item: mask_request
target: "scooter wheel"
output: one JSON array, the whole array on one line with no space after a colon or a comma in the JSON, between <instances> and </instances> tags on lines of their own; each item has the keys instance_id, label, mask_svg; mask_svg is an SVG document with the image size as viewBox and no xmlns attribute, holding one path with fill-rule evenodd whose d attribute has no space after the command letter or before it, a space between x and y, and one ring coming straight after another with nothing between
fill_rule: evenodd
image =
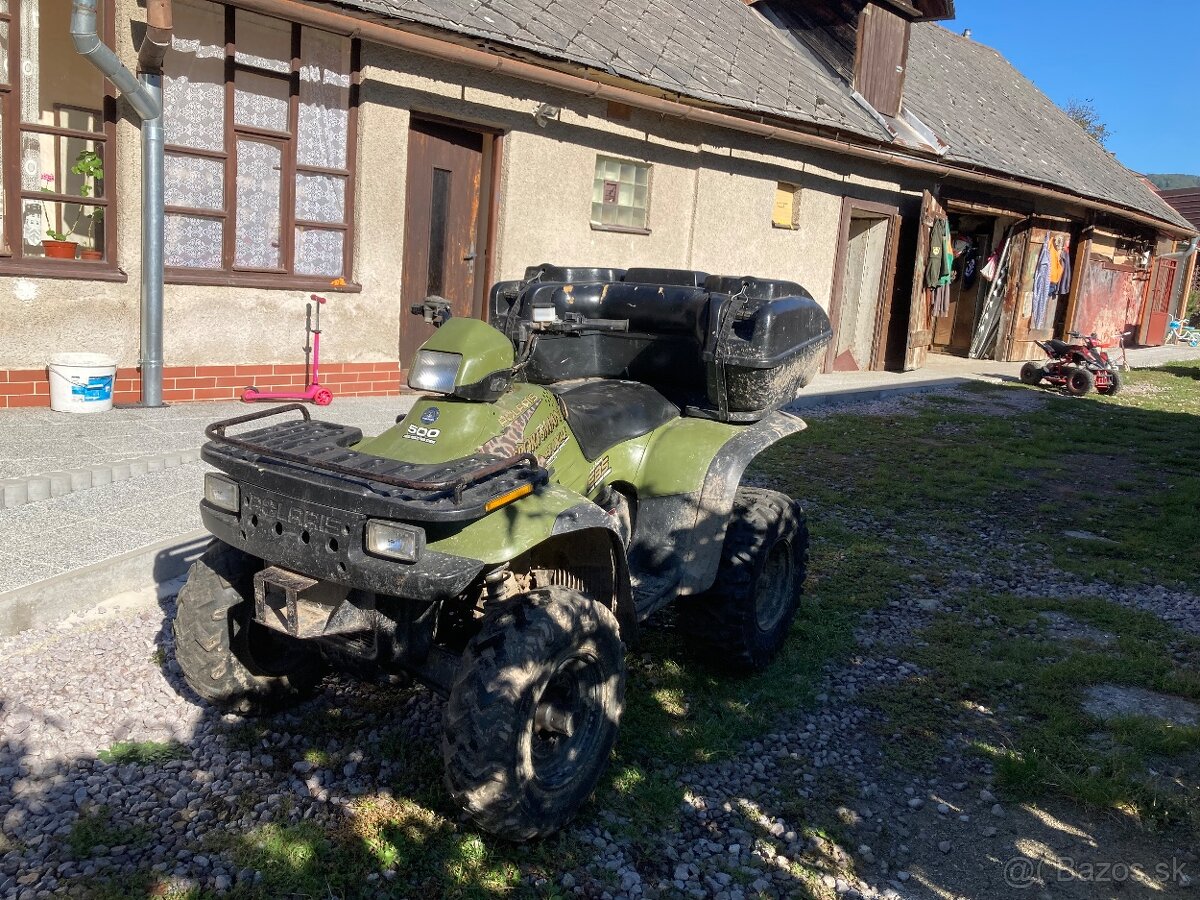
<instances>
[{"instance_id":1,"label":"scooter wheel","mask_svg":"<svg viewBox=\"0 0 1200 900\"><path fill-rule=\"evenodd\" d=\"M322 389L315 394L313 400L314 404L320 406L327 406L331 404L333 400L333 396L330 390Z\"/></svg>"}]
</instances>

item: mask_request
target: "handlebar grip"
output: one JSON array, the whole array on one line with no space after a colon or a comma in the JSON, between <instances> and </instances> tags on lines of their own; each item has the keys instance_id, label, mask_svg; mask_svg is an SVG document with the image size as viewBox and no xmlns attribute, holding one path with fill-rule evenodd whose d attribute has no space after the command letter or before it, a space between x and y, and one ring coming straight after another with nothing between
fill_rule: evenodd
<instances>
[{"instance_id":1,"label":"handlebar grip","mask_svg":"<svg viewBox=\"0 0 1200 900\"><path fill-rule=\"evenodd\" d=\"M311 300L320 304L324 304L327 303L327 299L325 297L318 295L314 293L309 296Z\"/></svg>"}]
</instances>

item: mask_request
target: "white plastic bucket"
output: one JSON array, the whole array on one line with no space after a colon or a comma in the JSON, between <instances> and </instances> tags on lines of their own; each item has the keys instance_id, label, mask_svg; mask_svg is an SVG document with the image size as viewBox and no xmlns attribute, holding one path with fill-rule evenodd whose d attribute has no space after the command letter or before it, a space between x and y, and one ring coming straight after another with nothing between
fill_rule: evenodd
<instances>
[{"instance_id":1,"label":"white plastic bucket","mask_svg":"<svg viewBox=\"0 0 1200 900\"><path fill-rule=\"evenodd\" d=\"M61 353L50 358L49 365L49 374L51 409L71 413L93 413L111 410L116 368L116 361L106 355L90 353Z\"/></svg>"}]
</instances>

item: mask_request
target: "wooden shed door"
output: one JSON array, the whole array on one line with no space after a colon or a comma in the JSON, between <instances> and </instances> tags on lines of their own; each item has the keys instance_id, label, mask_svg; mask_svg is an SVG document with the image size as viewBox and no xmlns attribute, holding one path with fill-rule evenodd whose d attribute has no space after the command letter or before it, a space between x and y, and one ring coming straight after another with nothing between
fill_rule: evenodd
<instances>
[{"instance_id":1,"label":"wooden shed door","mask_svg":"<svg viewBox=\"0 0 1200 900\"><path fill-rule=\"evenodd\" d=\"M416 350L433 331L421 318L408 314L411 306L434 294L451 301L454 317L477 317L480 313L475 282L476 277L481 204L481 181L484 135L442 124L414 120L410 126L407 171L406 204L401 295L400 361L403 368L410 366Z\"/></svg>"},{"instance_id":2,"label":"wooden shed door","mask_svg":"<svg viewBox=\"0 0 1200 900\"><path fill-rule=\"evenodd\" d=\"M1137 336L1138 343L1147 346L1159 346L1164 343L1170 319L1169 309L1177 272L1177 261L1169 259L1157 259L1154 264L1150 285L1149 303L1141 334Z\"/></svg>"},{"instance_id":3,"label":"wooden shed door","mask_svg":"<svg viewBox=\"0 0 1200 900\"><path fill-rule=\"evenodd\" d=\"M921 368L925 365L928 349L932 342L931 297L925 286L925 272L928 261L930 246L930 232L935 221L940 218L947 218L947 213L931 192L925 190L918 228L918 240L910 311L909 326L904 365L904 370L908 371Z\"/></svg>"}]
</instances>

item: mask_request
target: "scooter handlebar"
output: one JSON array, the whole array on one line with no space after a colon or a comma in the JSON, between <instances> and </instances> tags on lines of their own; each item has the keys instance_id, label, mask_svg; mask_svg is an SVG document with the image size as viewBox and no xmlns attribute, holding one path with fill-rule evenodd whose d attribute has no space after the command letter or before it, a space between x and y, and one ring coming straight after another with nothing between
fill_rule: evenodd
<instances>
[{"instance_id":1,"label":"scooter handlebar","mask_svg":"<svg viewBox=\"0 0 1200 900\"><path fill-rule=\"evenodd\" d=\"M320 304L324 304L328 302L326 297L321 296L314 293L309 296L311 300Z\"/></svg>"}]
</instances>

